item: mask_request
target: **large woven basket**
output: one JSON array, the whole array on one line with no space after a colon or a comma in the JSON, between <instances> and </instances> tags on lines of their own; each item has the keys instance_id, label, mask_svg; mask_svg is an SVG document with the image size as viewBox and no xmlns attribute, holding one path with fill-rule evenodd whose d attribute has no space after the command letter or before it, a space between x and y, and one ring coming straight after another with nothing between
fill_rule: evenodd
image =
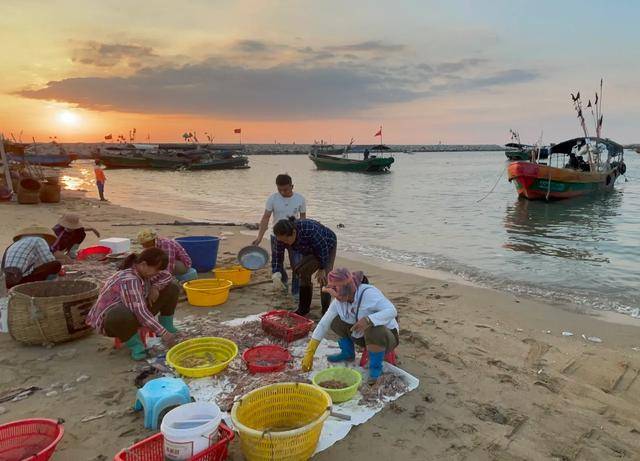
<instances>
[{"instance_id":1,"label":"large woven basket","mask_svg":"<svg viewBox=\"0 0 640 461\"><path fill-rule=\"evenodd\" d=\"M301 383L277 383L254 390L245 395L233 405L231 415L232 421L239 434L242 452L247 461L301 461L309 459L315 451L323 425L331 410L331 398L325 391L312 385Z\"/></svg>"},{"instance_id":2,"label":"large woven basket","mask_svg":"<svg viewBox=\"0 0 640 461\"><path fill-rule=\"evenodd\" d=\"M99 291L99 284L91 281L44 281L23 284L13 287L9 292L8 319L9 332L14 339L22 343L35 345L66 342L82 337L90 333L91 329L85 322L86 316L97 299Z\"/></svg>"}]
</instances>

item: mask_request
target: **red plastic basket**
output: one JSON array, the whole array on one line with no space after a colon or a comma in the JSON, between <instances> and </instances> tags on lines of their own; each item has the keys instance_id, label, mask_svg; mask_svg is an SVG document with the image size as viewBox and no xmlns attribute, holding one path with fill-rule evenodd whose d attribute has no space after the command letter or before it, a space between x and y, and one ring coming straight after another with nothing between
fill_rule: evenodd
<instances>
[{"instance_id":1,"label":"red plastic basket","mask_svg":"<svg viewBox=\"0 0 640 461\"><path fill-rule=\"evenodd\" d=\"M314 325L313 321L292 312L284 310L276 310L265 313L261 317L261 323L263 330L267 333L284 340L290 342L306 337Z\"/></svg>"},{"instance_id":2,"label":"red plastic basket","mask_svg":"<svg viewBox=\"0 0 640 461\"><path fill-rule=\"evenodd\" d=\"M83 249L78 252L77 257L78 260L84 260L91 256L95 255L100 256L99 260L106 258L107 255L111 254L112 251L109 247L97 245L99 246L94 246Z\"/></svg>"},{"instance_id":3,"label":"red plastic basket","mask_svg":"<svg viewBox=\"0 0 640 461\"><path fill-rule=\"evenodd\" d=\"M288 350L278 345L263 345L249 348L241 355L246 364L250 373L261 373L281 371L285 368L287 362L291 361L292 357Z\"/></svg>"},{"instance_id":4,"label":"red plastic basket","mask_svg":"<svg viewBox=\"0 0 640 461\"><path fill-rule=\"evenodd\" d=\"M121 451L114 457L114 461L164 461L164 439L162 433L158 433L128 448ZM190 461L223 461L227 459L229 443L234 439L234 433L222 422L219 427L219 438L218 442L190 459Z\"/></svg>"},{"instance_id":5,"label":"red plastic basket","mask_svg":"<svg viewBox=\"0 0 640 461\"><path fill-rule=\"evenodd\" d=\"M64 428L60 422L54 420L37 418L35 419L28 419L11 422L0 426L0 459L4 461L48 461L54 452L64 433Z\"/></svg>"}]
</instances>

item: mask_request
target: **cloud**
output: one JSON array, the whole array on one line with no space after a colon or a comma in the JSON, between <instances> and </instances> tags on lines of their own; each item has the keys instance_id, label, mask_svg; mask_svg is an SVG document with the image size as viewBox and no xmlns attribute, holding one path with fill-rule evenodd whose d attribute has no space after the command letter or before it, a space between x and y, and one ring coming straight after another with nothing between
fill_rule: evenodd
<instances>
[{"instance_id":1,"label":"cloud","mask_svg":"<svg viewBox=\"0 0 640 461\"><path fill-rule=\"evenodd\" d=\"M437 67L438 72L447 73L459 72L463 70L471 68L488 62L488 60L479 58L467 58L454 62L450 62L440 63Z\"/></svg>"},{"instance_id":2,"label":"cloud","mask_svg":"<svg viewBox=\"0 0 640 461\"><path fill-rule=\"evenodd\" d=\"M432 87L434 91L472 91L490 88L529 82L538 79L540 76L538 72L532 70L518 69L510 69L501 71L488 75L469 78L462 78L458 76L453 77L446 83Z\"/></svg>"},{"instance_id":3,"label":"cloud","mask_svg":"<svg viewBox=\"0 0 640 461\"><path fill-rule=\"evenodd\" d=\"M234 44L234 48L239 51L252 54L255 53L263 53L271 50L270 46L266 43L262 41L258 40L244 39L246 40L239 40Z\"/></svg>"},{"instance_id":4,"label":"cloud","mask_svg":"<svg viewBox=\"0 0 640 461\"><path fill-rule=\"evenodd\" d=\"M385 43L379 40L371 40L369 41L359 42L359 43L325 47L325 50L339 52L385 52L383 53L403 51L406 48L405 45L399 44L393 44Z\"/></svg>"},{"instance_id":5,"label":"cloud","mask_svg":"<svg viewBox=\"0 0 640 461\"><path fill-rule=\"evenodd\" d=\"M75 77L49 82L44 87L23 89L13 93L27 98L59 101L94 110L142 113L203 115L229 118L285 120L350 117L390 104L410 102L452 92L470 92L526 82L539 78L537 71L523 69L501 69L486 59L470 58L438 63L416 62L408 57L367 55L368 50L403 50L404 46L374 41L320 48L292 46L253 39L235 41L198 62L158 55L149 47L91 42L74 58L80 62L97 66L114 66L124 62L131 66L144 60L145 65L136 68L132 73L111 71L107 75L99 73L89 77Z\"/></svg>"},{"instance_id":6,"label":"cloud","mask_svg":"<svg viewBox=\"0 0 640 461\"><path fill-rule=\"evenodd\" d=\"M71 58L73 62L100 67L113 67L121 64L125 64L131 67L140 67L143 61L148 59L157 57L152 48L144 46L115 43L103 43L92 41L84 43L83 47L73 50Z\"/></svg>"}]
</instances>

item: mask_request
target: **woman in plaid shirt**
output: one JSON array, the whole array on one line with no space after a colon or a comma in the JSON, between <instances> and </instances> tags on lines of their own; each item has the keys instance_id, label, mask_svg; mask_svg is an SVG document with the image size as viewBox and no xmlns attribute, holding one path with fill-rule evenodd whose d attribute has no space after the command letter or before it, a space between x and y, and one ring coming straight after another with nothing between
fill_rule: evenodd
<instances>
[{"instance_id":1,"label":"woman in plaid shirt","mask_svg":"<svg viewBox=\"0 0 640 461\"><path fill-rule=\"evenodd\" d=\"M289 218L278 221L273 228L273 232L277 240L272 257L272 279L276 287L282 287L281 276L283 266L285 249L289 248L302 255L301 261L293 270L300 276L300 294L298 308L295 313L303 316L309 314L313 293L312 275L316 274L316 280L321 288L327 284L327 275L333 268L336 255L337 243L337 238L335 233L327 227L314 220ZM322 314L326 312L331 301L330 294L321 292Z\"/></svg>"},{"instance_id":2,"label":"woman in plaid shirt","mask_svg":"<svg viewBox=\"0 0 640 461\"><path fill-rule=\"evenodd\" d=\"M167 254L162 249L153 248L142 251L139 255L133 253L125 261L122 268L106 281L95 304L87 316L87 323L105 336L119 338L131 351L132 359L141 360L146 357L146 351L138 332L139 328L144 327L153 332L168 345L172 345L177 331L173 324L173 317L178 300L179 288L173 281L173 277L166 270L168 262ZM154 317L159 313L159 319Z\"/></svg>"}]
</instances>

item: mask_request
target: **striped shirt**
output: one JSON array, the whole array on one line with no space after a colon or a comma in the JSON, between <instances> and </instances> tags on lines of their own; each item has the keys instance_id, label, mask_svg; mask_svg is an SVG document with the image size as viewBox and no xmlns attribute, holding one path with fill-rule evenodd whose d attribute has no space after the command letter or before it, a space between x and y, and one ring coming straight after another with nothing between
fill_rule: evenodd
<instances>
[{"instance_id":1,"label":"striped shirt","mask_svg":"<svg viewBox=\"0 0 640 461\"><path fill-rule=\"evenodd\" d=\"M6 251L4 261L3 268L15 267L21 270L23 277L30 274L38 267L46 263L55 261L56 260L51 251L48 244L43 238L34 236L24 237L9 247Z\"/></svg>"},{"instance_id":2,"label":"striped shirt","mask_svg":"<svg viewBox=\"0 0 640 461\"><path fill-rule=\"evenodd\" d=\"M188 270L192 265L191 259L184 248L179 243L171 239L157 237L156 240L156 247L161 249L168 255L168 265L167 270L171 273L175 273L175 262L180 261L185 265Z\"/></svg>"},{"instance_id":3,"label":"striped shirt","mask_svg":"<svg viewBox=\"0 0 640 461\"><path fill-rule=\"evenodd\" d=\"M139 323L153 331L160 336L166 332L150 311L147 306L147 298L150 288L154 287L160 290L168 285L172 281L172 277L167 271L162 271L151 279L146 281L138 274L134 268L118 271L107 280L101 290L97 301L88 314L86 323L102 333L104 320L107 313L112 307L121 304L130 310L136 317Z\"/></svg>"},{"instance_id":4,"label":"striped shirt","mask_svg":"<svg viewBox=\"0 0 640 461\"><path fill-rule=\"evenodd\" d=\"M272 256L272 273L280 272L283 268L285 248L291 248L296 252L304 256L309 255L313 255L318 259L321 269L327 269L330 261L332 251L337 248L337 238L335 233L315 220L307 219L296 220L295 225L297 233L295 242L290 246L280 241L276 242L274 254Z\"/></svg>"}]
</instances>

